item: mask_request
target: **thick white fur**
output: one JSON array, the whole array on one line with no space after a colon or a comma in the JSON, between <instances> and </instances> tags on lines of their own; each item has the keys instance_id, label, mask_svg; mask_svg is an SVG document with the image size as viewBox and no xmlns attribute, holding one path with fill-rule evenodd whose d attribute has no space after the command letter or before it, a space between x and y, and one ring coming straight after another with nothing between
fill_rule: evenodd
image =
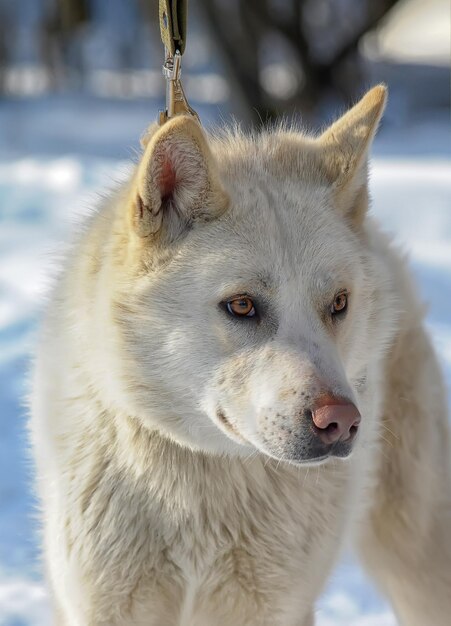
<instances>
[{"instance_id":1,"label":"thick white fur","mask_svg":"<svg viewBox=\"0 0 451 626\"><path fill-rule=\"evenodd\" d=\"M451 499L448 432L444 388L437 361L423 326L423 308L405 263L394 246L367 215L366 156L383 108L385 91L378 86L317 140L285 129L248 138L237 132L207 138L193 120L181 117L152 132L133 179L94 214L71 251L50 302L35 365L31 427L42 507L45 557L58 626L245 626L311 626L315 604L349 531L356 538L365 564L388 596L404 626L446 626L451 616ZM292 438L301 434L297 417L324 389L355 401L363 417L353 453L348 459L331 458L321 464L302 463L302 452L292 453ZM260 323L232 320L217 303L244 292L264 303ZM336 291L345 287L350 292L349 313L335 326L327 316Z\"/></svg>"}]
</instances>

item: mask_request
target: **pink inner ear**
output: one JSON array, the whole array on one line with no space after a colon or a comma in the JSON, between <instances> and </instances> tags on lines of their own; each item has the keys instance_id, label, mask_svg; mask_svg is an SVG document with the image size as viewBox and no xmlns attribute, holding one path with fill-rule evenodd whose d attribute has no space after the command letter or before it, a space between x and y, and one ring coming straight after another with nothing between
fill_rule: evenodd
<instances>
[{"instance_id":1,"label":"pink inner ear","mask_svg":"<svg viewBox=\"0 0 451 626\"><path fill-rule=\"evenodd\" d=\"M176 186L176 172L170 159L166 157L162 164L159 179L159 187L162 200L169 198L173 193Z\"/></svg>"}]
</instances>

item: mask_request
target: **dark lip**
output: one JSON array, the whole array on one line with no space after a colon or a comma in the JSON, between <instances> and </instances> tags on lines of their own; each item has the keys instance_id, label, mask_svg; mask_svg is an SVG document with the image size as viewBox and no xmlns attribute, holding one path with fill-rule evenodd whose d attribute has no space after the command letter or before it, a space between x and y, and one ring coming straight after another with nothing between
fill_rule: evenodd
<instances>
[{"instance_id":1,"label":"dark lip","mask_svg":"<svg viewBox=\"0 0 451 626\"><path fill-rule=\"evenodd\" d=\"M223 425L224 429L225 429L235 436L241 440L243 444L249 445L249 443L241 434L230 422L227 417L224 410L219 406L216 412L216 416L219 422Z\"/></svg>"},{"instance_id":2,"label":"dark lip","mask_svg":"<svg viewBox=\"0 0 451 626\"><path fill-rule=\"evenodd\" d=\"M321 456L314 457L303 459L291 459L289 458L283 459L293 464L298 466L311 465L317 465L321 464L325 462L329 459L340 459L344 461L350 457L352 453L352 449L345 455L336 455L332 453L328 453Z\"/></svg>"},{"instance_id":3,"label":"dark lip","mask_svg":"<svg viewBox=\"0 0 451 626\"><path fill-rule=\"evenodd\" d=\"M299 458L291 457L285 454L278 454L275 452L267 450L261 450L265 454L270 457L278 461L282 461L298 466L303 465L314 464L318 464L325 461L332 457L328 451L326 454L314 457L306 458Z\"/></svg>"},{"instance_id":4,"label":"dark lip","mask_svg":"<svg viewBox=\"0 0 451 626\"><path fill-rule=\"evenodd\" d=\"M286 450L274 451L267 453L272 457L277 459L286 461L296 465L320 464L332 458L339 458L343 460L348 459L353 450L353 443L337 442L329 446L325 446L321 449L314 450L317 453L310 456L296 455L295 451L290 452ZM308 454L308 450L304 451Z\"/></svg>"},{"instance_id":5,"label":"dark lip","mask_svg":"<svg viewBox=\"0 0 451 626\"><path fill-rule=\"evenodd\" d=\"M321 463L331 458L331 454L327 454L319 457L315 457L307 459L294 460L290 460L291 463L298 465L320 464Z\"/></svg>"}]
</instances>

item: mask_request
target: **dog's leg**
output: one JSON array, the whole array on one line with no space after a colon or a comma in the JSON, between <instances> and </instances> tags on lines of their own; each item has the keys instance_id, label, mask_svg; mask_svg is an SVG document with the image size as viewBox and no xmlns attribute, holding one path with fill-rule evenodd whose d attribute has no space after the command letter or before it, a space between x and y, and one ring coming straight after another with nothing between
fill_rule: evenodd
<instances>
[{"instance_id":1,"label":"dog's leg","mask_svg":"<svg viewBox=\"0 0 451 626\"><path fill-rule=\"evenodd\" d=\"M374 496L360 541L360 550L367 567L382 589L389 597L402 626L445 626L451 623L451 496L449 431L444 388L437 360L425 331L421 327L407 333L399 339L390 358L381 434L380 464Z\"/></svg>"},{"instance_id":2,"label":"dog's leg","mask_svg":"<svg viewBox=\"0 0 451 626\"><path fill-rule=\"evenodd\" d=\"M56 626L120 626L144 623L148 626L179 626L180 602L184 595L184 580L178 568L166 562L164 546L152 540L151 525L152 515L149 508L144 512L146 498L141 489L132 489L133 481L120 479L112 469L104 468L102 476L94 482L92 473L87 472L85 476L77 475L73 490L59 491L59 507L48 502L44 524L45 548L48 580L51 587ZM90 485L94 485L90 493L89 505L77 507L69 496L81 498L80 494L86 494ZM125 528L121 525L121 513L126 509L130 521Z\"/></svg>"}]
</instances>

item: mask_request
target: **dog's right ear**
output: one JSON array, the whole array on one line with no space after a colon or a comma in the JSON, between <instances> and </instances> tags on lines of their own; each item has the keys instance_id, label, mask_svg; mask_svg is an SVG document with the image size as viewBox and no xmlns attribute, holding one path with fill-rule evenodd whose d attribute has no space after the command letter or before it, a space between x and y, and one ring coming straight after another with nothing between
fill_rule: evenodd
<instances>
[{"instance_id":1,"label":"dog's right ear","mask_svg":"<svg viewBox=\"0 0 451 626\"><path fill-rule=\"evenodd\" d=\"M358 223L362 221L367 200L359 201L362 191L366 199L368 152L375 134L385 106L387 94L386 89L383 85L378 85L366 93L364 97L352 108L326 130L319 138L322 167L328 181L334 189L336 202L341 211L351 222Z\"/></svg>"},{"instance_id":2,"label":"dog's right ear","mask_svg":"<svg viewBox=\"0 0 451 626\"><path fill-rule=\"evenodd\" d=\"M143 156L137 170L129 203L129 223L133 232L141 238L152 237L163 237L168 241L174 240L187 228L197 221L209 221L221 215L227 206L227 197L220 183L215 162L204 133L199 124L190 116L183 115L171 119L153 133L148 135Z\"/></svg>"}]
</instances>

